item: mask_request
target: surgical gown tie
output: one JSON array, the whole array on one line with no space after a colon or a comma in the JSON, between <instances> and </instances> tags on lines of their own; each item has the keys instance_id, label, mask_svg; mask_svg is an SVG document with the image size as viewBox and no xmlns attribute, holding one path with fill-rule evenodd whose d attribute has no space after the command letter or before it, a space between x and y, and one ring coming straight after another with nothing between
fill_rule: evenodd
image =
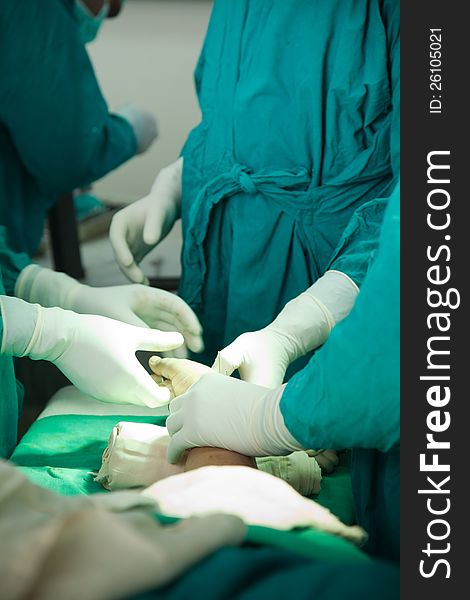
<instances>
[{"instance_id":1,"label":"surgical gown tie","mask_svg":"<svg viewBox=\"0 0 470 600\"><path fill-rule=\"evenodd\" d=\"M189 220L190 224L187 233L186 247L183 256L183 264L187 271L188 275L185 280L186 300L193 305L199 305L201 301L201 293L206 271L206 267L203 244L210 219L210 214L214 205L227 198L241 192L251 195L261 193L269 197L286 212L294 216L302 209L308 209L311 203L309 196L306 191L311 181L311 175L305 167L300 167L292 169L263 169L257 172L244 165L234 163L232 167L211 179L200 191L191 207ZM287 197L284 192L291 192Z\"/></svg>"}]
</instances>

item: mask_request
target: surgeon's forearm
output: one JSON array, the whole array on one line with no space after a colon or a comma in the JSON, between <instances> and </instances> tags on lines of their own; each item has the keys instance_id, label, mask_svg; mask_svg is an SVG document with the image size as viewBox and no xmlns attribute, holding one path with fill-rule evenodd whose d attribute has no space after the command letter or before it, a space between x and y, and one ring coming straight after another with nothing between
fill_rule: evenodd
<instances>
[{"instance_id":1,"label":"surgeon's forearm","mask_svg":"<svg viewBox=\"0 0 470 600\"><path fill-rule=\"evenodd\" d=\"M255 459L236 452L220 448L204 447L200 447L198 448L192 448L188 452L184 469L186 471L193 470L205 466L213 465L216 466L230 465L247 466L257 469Z\"/></svg>"}]
</instances>

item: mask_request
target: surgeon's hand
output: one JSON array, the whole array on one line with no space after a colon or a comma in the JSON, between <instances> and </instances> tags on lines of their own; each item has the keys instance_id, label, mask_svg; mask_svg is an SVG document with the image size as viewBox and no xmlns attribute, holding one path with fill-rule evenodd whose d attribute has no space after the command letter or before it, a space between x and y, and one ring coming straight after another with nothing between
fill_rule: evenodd
<instances>
[{"instance_id":1,"label":"surgeon's hand","mask_svg":"<svg viewBox=\"0 0 470 600\"><path fill-rule=\"evenodd\" d=\"M348 315L354 304L358 291L356 284L345 274L331 269L304 292L287 303L273 322L259 331L244 333L219 353L212 367L216 372L229 375L237 368L242 379L249 382L274 388L282 384L286 370L290 363L323 344L327 339L332 329L337 323Z\"/></svg>"},{"instance_id":2,"label":"surgeon's hand","mask_svg":"<svg viewBox=\"0 0 470 600\"><path fill-rule=\"evenodd\" d=\"M149 359L149 366L155 375L154 379L160 385L164 385L170 389L172 398L182 395L206 373L211 373L211 369L205 365L197 362L185 359L169 358L162 359L161 357L154 356Z\"/></svg>"},{"instance_id":3,"label":"surgeon's hand","mask_svg":"<svg viewBox=\"0 0 470 600\"><path fill-rule=\"evenodd\" d=\"M59 307L81 313L106 316L132 325L168 331L178 331L183 335L187 347L196 352L203 350L202 328L192 309L179 297L169 292L141 285L126 285L106 287L92 287L81 284L67 275L33 265L29 265L20 274L15 289L17 296L31 303L37 303L45 307Z\"/></svg>"},{"instance_id":4,"label":"surgeon's hand","mask_svg":"<svg viewBox=\"0 0 470 600\"><path fill-rule=\"evenodd\" d=\"M110 230L110 239L118 264L125 275L133 282L148 284L148 280L138 265L145 255L167 236L181 212L182 177L183 157L178 160L160 171L148 195L119 211L112 219Z\"/></svg>"},{"instance_id":5,"label":"surgeon's hand","mask_svg":"<svg viewBox=\"0 0 470 600\"><path fill-rule=\"evenodd\" d=\"M223 448L248 456L260 456L283 455L302 448L286 428L279 406L284 387L272 390L213 373L206 373L183 394L170 402L170 415L166 423L171 439L168 451L168 462L175 463L186 449L205 446ZM173 374L173 364L167 371L164 359L159 366L159 373L171 380L175 378Z\"/></svg>"},{"instance_id":6,"label":"surgeon's hand","mask_svg":"<svg viewBox=\"0 0 470 600\"><path fill-rule=\"evenodd\" d=\"M184 394L206 374L212 372L208 367L200 363L194 361L169 358L162 358L158 356L152 356L149 361L149 365L154 374L153 379L160 385L166 386L170 389L172 398L177 397ZM315 451L308 451L317 461L323 472L327 473L331 473L339 463L339 459L335 450L325 450L319 453Z\"/></svg>"},{"instance_id":7,"label":"surgeon's hand","mask_svg":"<svg viewBox=\"0 0 470 600\"><path fill-rule=\"evenodd\" d=\"M202 328L197 317L190 307L180 298L176 295L166 291L137 284L96 288L82 285L76 294L68 308L77 312L91 314L98 314L119 320L136 326L169 331L177 331L181 333L188 348L194 352L201 352L203 348L202 333Z\"/></svg>"},{"instance_id":8,"label":"surgeon's hand","mask_svg":"<svg viewBox=\"0 0 470 600\"><path fill-rule=\"evenodd\" d=\"M168 404L171 392L166 388L157 386L135 356L136 350L166 351L180 346L184 341L180 333L166 332L128 325L102 316L82 315L58 308L45 308L27 303L17 298L1 297L4 326L2 353L18 356L28 356L34 360L47 360L55 364L70 380L81 391L99 400L114 403L127 403L154 407Z\"/></svg>"},{"instance_id":9,"label":"surgeon's hand","mask_svg":"<svg viewBox=\"0 0 470 600\"><path fill-rule=\"evenodd\" d=\"M213 365L212 369L218 373L230 376L237 368L242 380L274 389L283 383L285 373L290 363L290 358L286 341L281 333L267 327L255 332L248 332L241 335L233 342L218 353Z\"/></svg>"}]
</instances>

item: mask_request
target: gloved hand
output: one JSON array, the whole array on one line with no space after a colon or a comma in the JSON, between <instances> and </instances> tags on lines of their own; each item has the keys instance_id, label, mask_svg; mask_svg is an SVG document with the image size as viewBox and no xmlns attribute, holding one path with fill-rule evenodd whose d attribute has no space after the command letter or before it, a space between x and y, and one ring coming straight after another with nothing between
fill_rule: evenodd
<instances>
[{"instance_id":1,"label":"gloved hand","mask_svg":"<svg viewBox=\"0 0 470 600\"><path fill-rule=\"evenodd\" d=\"M359 289L348 276L338 271L329 271L306 291L290 301L272 323L259 331L244 333L219 353L212 367L218 373L231 375L237 368L242 379L246 381L271 388L275 388L282 384L286 370L292 361L321 345L326 341L333 326L348 315L353 305Z\"/></svg>"},{"instance_id":2,"label":"gloved hand","mask_svg":"<svg viewBox=\"0 0 470 600\"><path fill-rule=\"evenodd\" d=\"M187 392L170 402L170 415L166 423L171 439L168 451L168 460L172 463L176 463L184 450L194 447L208 446L232 450L248 456L260 456L283 455L302 448L286 428L279 406L284 387L273 390L213 373L200 374L200 379L189 387ZM175 392L181 381L193 381L197 378L193 369L188 369L187 362L174 359L164 359L152 365L152 370L157 374L167 379Z\"/></svg>"},{"instance_id":3,"label":"gloved hand","mask_svg":"<svg viewBox=\"0 0 470 600\"><path fill-rule=\"evenodd\" d=\"M206 373L211 373L211 369L205 365L191 360L183 359L167 358L163 359L157 356L152 356L149 361L149 365L151 369L155 374L153 378L159 385L163 385L170 389L172 398L179 396L183 394ZM167 380L161 381L162 377ZM164 376L163 372L168 374Z\"/></svg>"},{"instance_id":4,"label":"gloved hand","mask_svg":"<svg viewBox=\"0 0 470 600\"><path fill-rule=\"evenodd\" d=\"M167 236L181 213L182 176L183 158L179 159L160 171L148 195L118 212L112 219L110 230L110 239L118 264L125 275L132 281L139 283L149 283L147 279L138 265L146 254Z\"/></svg>"},{"instance_id":5,"label":"gloved hand","mask_svg":"<svg viewBox=\"0 0 470 600\"><path fill-rule=\"evenodd\" d=\"M44 307L59 307L81 313L106 316L136 326L169 331L179 331L183 336L188 347L195 352L200 352L203 348L201 325L191 308L179 297L166 291L139 285L127 285L96 288L81 284L67 275L33 265L29 265L20 274L15 287L15 296L32 303L37 303Z\"/></svg>"},{"instance_id":6,"label":"gloved hand","mask_svg":"<svg viewBox=\"0 0 470 600\"><path fill-rule=\"evenodd\" d=\"M79 390L99 400L114 403L127 403L154 407L168 404L171 392L166 388L157 386L134 355L137 350L164 351L172 349L184 343L181 334L174 332L165 332L132 326L100 316L79 314L58 308L47 308L27 303L19 299L2 296L1 301L4 327L1 352L15 356L28 356L34 360L47 360L55 364Z\"/></svg>"},{"instance_id":7,"label":"gloved hand","mask_svg":"<svg viewBox=\"0 0 470 600\"><path fill-rule=\"evenodd\" d=\"M158 135L156 119L151 112L136 106L132 104L128 104L118 108L115 113L129 122L134 132L137 142L137 154L144 153L152 144Z\"/></svg>"}]
</instances>

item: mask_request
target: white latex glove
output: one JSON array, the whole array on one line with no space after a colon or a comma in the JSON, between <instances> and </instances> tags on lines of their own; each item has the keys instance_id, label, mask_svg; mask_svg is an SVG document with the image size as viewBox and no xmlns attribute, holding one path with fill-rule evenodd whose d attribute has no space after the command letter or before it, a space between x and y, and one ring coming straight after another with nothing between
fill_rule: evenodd
<instances>
[{"instance_id":1,"label":"white latex glove","mask_svg":"<svg viewBox=\"0 0 470 600\"><path fill-rule=\"evenodd\" d=\"M213 373L206 373L183 394L170 402L170 414L166 423L171 439L168 451L168 460L172 463L177 462L184 450L194 447L213 447L231 450L253 457L283 455L302 448L286 428L279 406L284 387L273 390ZM164 359L153 369L171 382L178 376L177 359Z\"/></svg>"},{"instance_id":2,"label":"white latex glove","mask_svg":"<svg viewBox=\"0 0 470 600\"><path fill-rule=\"evenodd\" d=\"M55 364L69 379L81 391L99 400L114 403L127 403L154 407L168 404L170 397L170 390L157 386L135 356L136 350L165 351L183 344L182 334L166 332L131 326L105 317L79 314L57 308L47 308L27 303L19 299L1 296L3 325L2 353L17 356L28 356L34 360L47 360Z\"/></svg>"},{"instance_id":3,"label":"white latex glove","mask_svg":"<svg viewBox=\"0 0 470 600\"><path fill-rule=\"evenodd\" d=\"M134 132L137 142L137 154L144 153L152 144L158 135L156 119L150 111L143 109L132 104L128 104L118 108L115 113L128 121Z\"/></svg>"},{"instance_id":4,"label":"white latex glove","mask_svg":"<svg viewBox=\"0 0 470 600\"><path fill-rule=\"evenodd\" d=\"M160 171L148 195L119 211L112 219L109 236L118 264L125 275L132 281L139 283L149 283L147 279L138 265L146 254L168 235L176 220L180 217L181 211L182 178L183 158L179 159Z\"/></svg>"},{"instance_id":5,"label":"white latex glove","mask_svg":"<svg viewBox=\"0 0 470 600\"><path fill-rule=\"evenodd\" d=\"M106 287L92 287L81 284L67 275L33 265L29 265L21 272L15 287L15 296L32 303L37 303L44 307L59 307L80 313L106 316L132 325L167 331L177 331L182 334L188 347L195 352L199 352L203 349L202 328L194 312L181 298L169 292L140 285L126 285Z\"/></svg>"},{"instance_id":6,"label":"white latex glove","mask_svg":"<svg viewBox=\"0 0 470 600\"><path fill-rule=\"evenodd\" d=\"M286 370L291 362L323 344L336 324L348 315L354 304L358 289L354 282L345 274L337 271L329 271L306 291L287 303L276 319L268 326L258 331L244 333L219 353L212 367L218 373L231 375L237 368L242 379L246 381L271 388L275 388L282 384Z\"/></svg>"},{"instance_id":7,"label":"white latex glove","mask_svg":"<svg viewBox=\"0 0 470 600\"><path fill-rule=\"evenodd\" d=\"M166 358L164 359L158 356L152 356L149 361L149 365L151 369L155 374L152 378L160 385L164 385L170 389L172 398L182 395L206 373L211 373L211 369L205 365L197 362L185 359ZM166 381L161 381L163 377Z\"/></svg>"}]
</instances>

